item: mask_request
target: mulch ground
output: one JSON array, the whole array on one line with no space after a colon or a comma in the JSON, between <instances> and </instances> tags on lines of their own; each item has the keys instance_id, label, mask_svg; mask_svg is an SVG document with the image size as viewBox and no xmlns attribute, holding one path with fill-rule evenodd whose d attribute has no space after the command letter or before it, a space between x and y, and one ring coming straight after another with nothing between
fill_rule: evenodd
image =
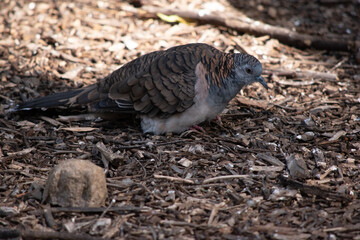
<instances>
[{"instance_id":1,"label":"mulch ground","mask_svg":"<svg viewBox=\"0 0 360 240\"><path fill-rule=\"evenodd\" d=\"M268 1L252 0L248 1L212 2L200 0L162 1L45 1L5 0L0 3L0 104L0 238L10 237L77 239L106 238L113 239L360 239L360 59L355 50L341 52L311 49L300 49L284 44L273 38L240 33L224 27L185 21L171 23L169 19L150 16L142 7L148 5L193 11L220 11L222 15L235 14L302 33L334 39L359 40L359 1ZM207 133L190 130L180 135L172 134L158 136L141 132L139 120L133 117L116 120L77 120L79 114L85 113L85 109L37 111L18 113L9 112L18 102L91 84L127 62L145 53L191 42L205 42L225 51L233 52L245 50L259 59L264 67L264 76L270 88L266 90L257 84L244 88L221 115L222 122L213 121L201 125ZM41 192L50 171L56 164L69 159L86 159L106 169L109 196L105 208L93 209L89 208L71 209L41 204ZM97 147L102 143L113 158L104 158L104 149Z\"/></svg>"}]
</instances>

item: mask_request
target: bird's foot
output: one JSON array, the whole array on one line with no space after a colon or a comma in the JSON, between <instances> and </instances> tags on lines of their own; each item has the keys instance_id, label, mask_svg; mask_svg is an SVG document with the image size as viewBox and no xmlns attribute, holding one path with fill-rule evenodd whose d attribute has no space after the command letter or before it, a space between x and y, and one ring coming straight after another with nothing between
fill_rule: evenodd
<instances>
[{"instance_id":1,"label":"bird's foot","mask_svg":"<svg viewBox=\"0 0 360 240\"><path fill-rule=\"evenodd\" d=\"M218 114L215 119L221 126L222 124L222 120L220 116Z\"/></svg>"},{"instance_id":2,"label":"bird's foot","mask_svg":"<svg viewBox=\"0 0 360 240\"><path fill-rule=\"evenodd\" d=\"M205 133L207 132L202 128L203 127L196 125L194 125L189 128L192 130L194 130L199 131Z\"/></svg>"}]
</instances>

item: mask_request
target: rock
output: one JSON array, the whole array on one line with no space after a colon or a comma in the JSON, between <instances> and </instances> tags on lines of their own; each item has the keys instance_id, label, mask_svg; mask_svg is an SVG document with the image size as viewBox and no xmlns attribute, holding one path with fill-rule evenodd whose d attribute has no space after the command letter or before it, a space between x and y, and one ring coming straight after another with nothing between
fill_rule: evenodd
<instances>
[{"instance_id":1,"label":"rock","mask_svg":"<svg viewBox=\"0 0 360 240\"><path fill-rule=\"evenodd\" d=\"M50 204L57 205L64 207L99 207L104 205L107 195L106 179L105 178L104 170L87 160L69 160L63 162L54 168L49 175L44 192L43 201L49 200Z\"/></svg>"}]
</instances>

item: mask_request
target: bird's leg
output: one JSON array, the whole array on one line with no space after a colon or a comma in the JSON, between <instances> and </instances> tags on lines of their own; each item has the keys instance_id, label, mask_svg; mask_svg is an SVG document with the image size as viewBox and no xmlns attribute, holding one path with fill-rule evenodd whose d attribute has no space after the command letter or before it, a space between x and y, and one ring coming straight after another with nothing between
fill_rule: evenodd
<instances>
[{"instance_id":1,"label":"bird's leg","mask_svg":"<svg viewBox=\"0 0 360 240\"><path fill-rule=\"evenodd\" d=\"M201 132L206 133L206 132L201 126L195 125L193 125L189 128L192 130L196 130Z\"/></svg>"},{"instance_id":2,"label":"bird's leg","mask_svg":"<svg viewBox=\"0 0 360 240\"><path fill-rule=\"evenodd\" d=\"M206 133L206 131L200 126L196 125L192 125L190 128L192 130L194 130L202 132L202 133ZM217 115L214 120L216 120L220 126L221 124L222 126L222 121L220 116L218 115Z\"/></svg>"},{"instance_id":3,"label":"bird's leg","mask_svg":"<svg viewBox=\"0 0 360 240\"><path fill-rule=\"evenodd\" d=\"M216 119L219 124L222 125L222 120L220 116L218 114L215 119Z\"/></svg>"}]
</instances>

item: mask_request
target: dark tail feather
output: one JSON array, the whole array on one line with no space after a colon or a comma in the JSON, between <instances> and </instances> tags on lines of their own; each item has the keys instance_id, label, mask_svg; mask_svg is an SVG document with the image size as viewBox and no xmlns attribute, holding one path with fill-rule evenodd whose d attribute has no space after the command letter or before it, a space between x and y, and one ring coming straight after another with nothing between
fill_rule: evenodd
<instances>
[{"instance_id":1,"label":"dark tail feather","mask_svg":"<svg viewBox=\"0 0 360 240\"><path fill-rule=\"evenodd\" d=\"M49 108L54 107L65 106L69 104L69 100L79 94L82 90L80 89L76 90L67 92L58 93L43 97L38 98L22 103L18 105L16 110L27 110L39 108Z\"/></svg>"},{"instance_id":2,"label":"dark tail feather","mask_svg":"<svg viewBox=\"0 0 360 240\"><path fill-rule=\"evenodd\" d=\"M70 106L74 104L86 104L92 102L98 95L95 90L95 86L93 85L88 87L76 90L66 92L58 93L35 99L28 101L18 105L14 110L15 111L28 110L33 109L46 108L50 108L64 106Z\"/></svg>"}]
</instances>

